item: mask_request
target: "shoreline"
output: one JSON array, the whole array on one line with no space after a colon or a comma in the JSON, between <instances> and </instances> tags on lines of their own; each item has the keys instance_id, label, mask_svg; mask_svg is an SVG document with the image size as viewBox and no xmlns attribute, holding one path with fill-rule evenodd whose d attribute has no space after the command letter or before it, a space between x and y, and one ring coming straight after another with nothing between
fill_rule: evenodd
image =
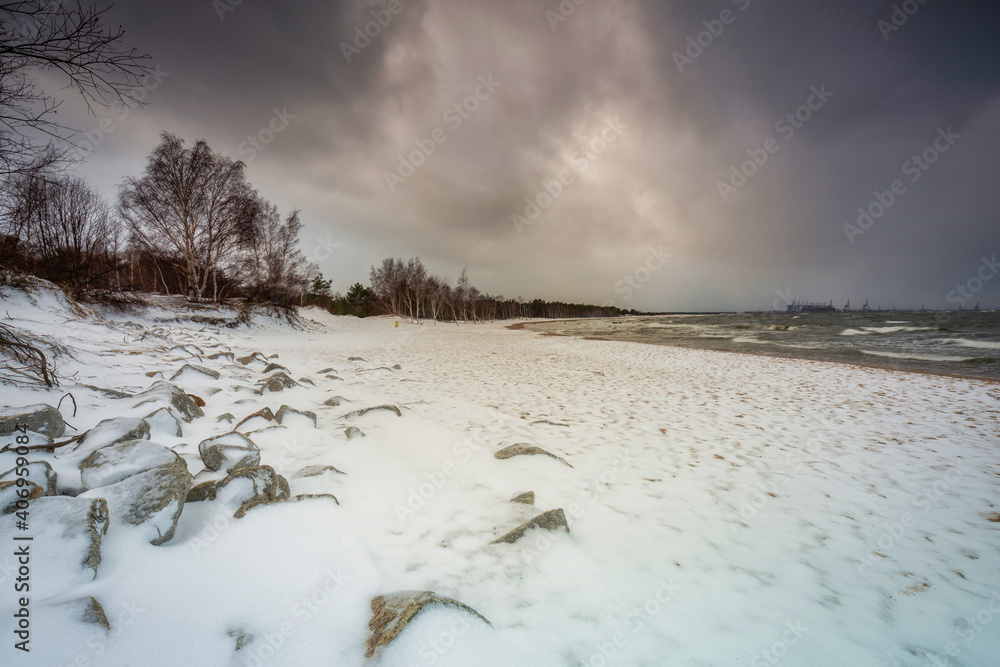
<instances>
[{"instance_id":1,"label":"shoreline","mask_svg":"<svg viewBox=\"0 0 1000 667\"><path fill-rule=\"evenodd\" d=\"M900 368L876 363L866 363L827 359L815 359L787 354L778 354L756 353L741 351L716 349L704 347L677 345L666 342L612 338L591 335L583 336L553 332L544 332L528 329L527 326L535 321L525 321L506 326L509 330L533 332L541 336L574 338L584 340L610 342L627 342L660 347L668 347L676 349L695 350L753 357L792 360L805 362L835 364L852 367L920 375L980 381L995 385L1000 385L1000 379L925 369ZM545 322L570 322L583 321L577 318L568 320L545 320Z\"/></svg>"}]
</instances>

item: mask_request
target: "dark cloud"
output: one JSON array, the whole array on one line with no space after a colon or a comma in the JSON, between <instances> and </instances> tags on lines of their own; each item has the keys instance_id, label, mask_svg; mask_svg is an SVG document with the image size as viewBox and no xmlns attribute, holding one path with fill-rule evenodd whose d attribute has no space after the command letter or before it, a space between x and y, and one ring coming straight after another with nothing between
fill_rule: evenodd
<instances>
[{"instance_id":1,"label":"dark cloud","mask_svg":"<svg viewBox=\"0 0 1000 667\"><path fill-rule=\"evenodd\" d=\"M109 191L123 175L138 171L162 129L208 142L245 160L244 142L267 126L275 111L295 117L248 165L254 184L282 207L303 209L308 250L329 239L341 245L321 267L340 289L367 276L367 267L387 255L420 255L434 270L454 276L466 264L481 287L495 293L602 302L652 309L769 307L779 289L817 300L873 297L882 303L944 305L945 293L978 270L980 256L1000 253L992 151L1000 138L1000 45L994 37L997 11L991 3L928 0L885 40L878 21L890 20L895 2L720 0L702 3L627 0L472 2L401 0L392 15L383 1L270 3L244 1L220 17L211 0L120 3L112 12L132 40L169 74L144 108L119 122L80 170ZM903 173L903 163L933 144L939 128L950 127L962 137L852 245L843 227ZM774 136L780 149L724 202L716 185ZM659 248L673 256L627 304L613 287ZM834 95L787 139L774 126L823 85ZM734 19L679 72L676 57L725 11ZM386 179L420 145L434 145L434 153L391 192ZM342 47L379 16L387 24L347 61ZM545 210L519 233L511 216L533 212L528 199ZM1000 278L984 290L982 302L1000 304ZM481 76L500 85L484 96Z\"/></svg>"}]
</instances>

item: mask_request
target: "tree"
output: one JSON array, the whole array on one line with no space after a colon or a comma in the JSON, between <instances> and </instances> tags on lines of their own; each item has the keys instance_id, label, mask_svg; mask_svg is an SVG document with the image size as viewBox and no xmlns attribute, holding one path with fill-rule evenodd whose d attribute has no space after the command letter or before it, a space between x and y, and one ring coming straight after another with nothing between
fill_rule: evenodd
<instances>
[{"instance_id":1,"label":"tree","mask_svg":"<svg viewBox=\"0 0 1000 667\"><path fill-rule=\"evenodd\" d=\"M218 276L224 261L252 237L254 224L263 213L259 200L246 181L244 164L214 151L202 140L186 149L183 140L169 133L163 133L159 144L150 155L143 176L125 178L119 192L119 210L139 245L169 259L186 277L188 298L201 300L212 280L213 298L217 298Z\"/></svg>"},{"instance_id":2,"label":"tree","mask_svg":"<svg viewBox=\"0 0 1000 667\"><path fill-rule=\"evenodd\" d=\"M321 297L328 297L330 288L332 284L332 280L324 280L322 273L318 273L313 279L309 289L309 292L308 296L312 299L317 299Z\"/></svg>"},{"instance_id":3,"label":"tree","mask_svg":"<svg viewBox=\"0 0 1000 667\"><path fill-rule=\"evenodd\" d=\"M151 74L147 56L123 45L123 28L111 29L105 23L106 8L100 9L94 4L59 2L52 0L12 0L0 3L0 176L38 171L63 161L68 152L64 147L74 132L54 119L60 103L35 85L34 76L41 71L54 71L83 99L90 111L97 105L140 105L143 81Z\"/></svg>"},{"instance_id":4,"label":"tree","mask_svg":"<svg viewBox=\"0 0 1000 667\"><path fill-rule=\"evenodd\" d=\"M370 312L373 303L375 299L375 294L373 290L363 286L359 283L355 283L349 290L347 294L346 299L355 314L361 317L366 317Z\"/></svg>"}]
</instances>

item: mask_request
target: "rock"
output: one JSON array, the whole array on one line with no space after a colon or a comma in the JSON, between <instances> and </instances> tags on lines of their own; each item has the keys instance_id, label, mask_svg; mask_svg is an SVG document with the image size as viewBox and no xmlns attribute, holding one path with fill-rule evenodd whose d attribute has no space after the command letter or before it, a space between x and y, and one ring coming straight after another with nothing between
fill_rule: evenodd
<instances>
[{"instance_id":1,"label":"rock","mask_svg":"<svg viewBox=\"0 0 1000 667\"><path fill-rule=\"evenodd\" d=\"M231 362L235 361L235 357L232 353L228 352L218 352L208 356L207 359L212 360L226 359Z\"/></svg>"},{"instance_id":2,"label":"rock","mask_svg":"<svg viewBox=\"0 0 1000 667\"><path fill-rule=\"evenodd\" d=\"M54 438L61 437L65 431L65 424L59 411L55 408L46 404L38 404L24 407L0 408L0 435L8 435L13 433L22 426L29 430Z\"/></svg>"},{"instance_id":3,"label":"rock","mask_svg":"<svg viewBox=\"0 0 1000 667\"><path fill-rule=\"evenodd\" d=\"M44 496L53 496L57 494L57 475L53 470L50 464L45 461L36 461L27 463L27 475L18 475L18 468L14 468L0 475L0 482L11 481L16 481L19 477L23 477L42 488Z\"/></svg>"},{"instance_id":4,"label":"rock","mask_svg":"<svg viewBox=\"0 0 1000 667\"><path fill-rule=\"evenodd\" d=\"M182 391L179 387L164 381L156 381L151 388L133 397L142 399L135 403L135 407L149 403L158 403L166 407L173 407L175 412L184 422L191 422L193 419L203 417L204 413L193 399Z\"/></svg>"},{"instance_id":5,"label":"rock","mask_svg":"<svg viewBox=\"0 0 1000 667\"><path fill-rule=\"evenodd\" d=\"M320 374L335 373L335 369L331 368L326 368L324 369L316 372L316 374Z\"/></svg>"},{"instance_id":6,"label":"rock","mask_svg":"<svg viewBox=\"0 0 1000 667\"><path fill-rule=\"evenodd\" d=\"M315 413L308 411L299 411L282 404L274 419L280 424L284 425L286 420L294 423L296 420L303 421L307 420L311 422L312 427L316 427L317 421L317 417Z\"/></svg>"},{"instance_id":7,"label":"rock","mask_svg":"<svg viewBox=\"0 0 1000 667\"><path fill-rule=\"evenodd\" d=\"M492 542L492 544L503 543L513 543L522 538L527 531L534 528L540 528L546 530L553 531L563 529L568 533L570 532L563 509L556 509L544 512Z\"/></svg>"},{"instance_id":8,"label":"rock","mask_svg":"<svg viewBox=\"0 0 1000 667\"><path fill-rule=\"evenodd\" d=\"M275 417L270 408L265 407L239 421L234 430L240 429L245 426L247 431L254 430L270 426L269 422L274 421Z\"/></svg>"},{"instance_id":9,"label":"rock","mask_svg":"<svg viewBox=\"0 0 1000 667\"><path fill-rule=\"evenodd\" d=\"M314 382L311 379L303 377L300 377L298 381L301 384L308 384L312 386L316 386Z\"/></svg>"},{"instance_id":10,"label":"rock","mask_svg":"<svg viewBox=\"0 0 1000 667\"><path fill-rule=\"evenodd\" d=\"M133 475L113 484L90 491L80 497L94 497L98 495L106 500L111 520L118 526L140 527L148 541L155 546L163 545L173 537L178 519L182 513L185 501L192 484L192 478L183 459L178 456L175 464L162 466Z\"/></svg>"},{"instance_id":11,"label":"rock","mask_svg":"<svg viewBox=\"0 0 1000 667\"><path fill-rule=\"evenodd\" d=\"M258 352L253 353L253 354L242 357L236 359L236 361L243 365L248 365L254 361L259 361L263 363L267 363L267 359L262 355Z\"/></svg>"},{"instance_id":12,"label":"rock","mask_svg":"<svg viewBox=\"0 0 1000 667\"><path fill-rule=\"evenodd\" d=\"M86 434L78 446L73 449L97 449L123 442L148 439L150 435L150 424L143 419L127 417L118 417L110 419L103 420Z\"/></svg>"},{"instance_id":13,"label":"rock","mask_svg":"<svg viewBox=\"0 0 1000 667\"><path fill-rule=\"evenodd\" d=\"M492 625L488 620L472 608L453 599L439 596L431 591L403 591L374 597L371 602L372 617L369 623L370 634L367 644L366 657L371 658L377 649L392 642L417 614L430 605L441 605L453 607L476 616L488 625Z\"/></svg>"},{"instance_id":14,"label":"rock","mask_svg":"<svg viewBox=\"0 0 1000 667\"><path fill-rule=\"evenodd\" d=\"M275 359L279 358L279 354L276 353L269 356L268 359Z\"/></svg>"},{"instance_id":15,"label":"rock","mask_svg":"<svg viewBox=\"0 0 1000 667\"><path fill-rule=\"evenodd\" d=\"M222 414L217 417L217 423L220 423L224 421L231 424L235 419L234 415L228 412Z\"/></svg>"},{"instance_id":16,"label":"rock","mask_svg":"<svg viewBox=\"0 0 1000 667\"><path fill-rule=\"evenodd\" d=\"M1000 513L995 513L991 514L985 515L987 519L989 522L1000 523Z\"/></svg>"},{"instance_id":17,"label":"rock","mask_svg":"<svg viewBox=\"0 0 1000 667\"><path fill-rule=\"evenodd\" d=\"M320 466L322 465L311 465L301 469L293 475L293 478L305 478L318 476L328 472L334 472L340 474L346 474L330 465Z\"/></svg>"},{"instance_id":18,"label":"rock","mask_svg":"<svg viewBox=\"0 0 1000 667\"><path fill-rule=\"evenodd\" d=\"M348 361L358 361L365 362L366 360L361 357L353 356L348 358Z\"/></svg>"},{"instance_id":19,"label":"rock","mask_svg":"<svg viewBox=\"0 0 1000 667\"><path fill-rule=\"evenodd\" d=\"M396 365L392 366L392 370L401 370L402 368L400 364L394 364Z\"/></svg>"},{"instance_id":20,"label":"rock","mask_svg":"<svg viewBox=\"0 0 1000 667\"><path fill-rule=\"evenodd\" d=\"M44 489L36 483L26 480L20 484L15 480L0 482L0 514L11 514L18 510L17 504L20 499L26 502L40 498L44 496Z\"/></svg>"},{"instance_id":21,"label":"rock","mask_svg":"<svg viewBox=\"0 0 1000 667\"><path fill-rule=\"evenodd\" d=\"M267 465L241 469L216 482L206 482L193 488L188 496L188 502L196 502L208 500L218 500L231 508L237 507L233 518L242 518L248 510L258 505L289 500L290 493L288 481Z\"/></svg>"},{"instance_id":22,"label":"rock","mask_svg":"<svg viewBox=\"0 0 1000 667\"><path fill-rule=\"evenodd\" d=\"M337 505L340 505L339 501L333 494L299 494L290 499L293 502L300 502L305 500L322 499L333 499Z\"/></svg>"},{"instance_id":23,"label":"rock","mask_svg":"<svg viewBox=\"0 0 1000 667\"><path fill-rule=\"evenodd\" d=\"M260 462L260 451L256 444L242 434L234 431L230 433L208 439L201 442L198 449L206 468L213 471L224 469L228 475L244 468L252 468L258 466Z\"/></svg>"},{"instance_id":24,"label":"rock","mask_svg":"<svg viewBox=\"0 0 1000 667\"><path fill-rule=\"evenodd\" d=\"M175 373L169 380L174 381L180 379L203 379L206 377L215 380L219 379L221 375L219 372L200 365L185 364L182 368Z\"/></svg>"},{"instance_id":25,"label":"rock","mask_svg":"<svg viewBox=\"0 0 1000 667\"><path fill-rule=\"evenodd\" d=\"M513 498L512 498L510 502L531 505L533 505L535 500L535 495L533 491L528 491L530 492L523 493Z\"/></svg>"},{"instance_id":26,"label":"rock","mask_svg":"<svg viewBox=\"0 0 1000 667\"><path fill-rule=\"evenodd\" d=\"M203 351L196 346L192 345L183 346L179 345L169 348L168 352L172 352L189 356L203 356Z\"/></svg>"},{"instance_id":27,"label":"rock","mask_svg":"<svg viewBox=\"0 0 1000 667\"><path fill-rule=\"evenodd\" d=\"M146 377L154 378L154 377L158 376L162 379L164 379L164 374L160 371L150 371L145 373Z\"/></svg>"},{"instance_id":28,"label":"rock","mask_svg":"<svg viewBox=\"0 0 1000 667\"><path fill-rule=\"evenodd\" d=\"M74 587L95 578L101 561L102 536L107 533L109 521L108 503L102 498L76 498L65 496L41 497L31 502L30 509L31 535L37 545L53 545L52 549L47 549L45 558L33 562L32 579L32 593L43 600L46 596L46 589L51 589L49 594L65 594ZM0 533L8 522L13 529L13 522L1 521Z\"/></svg>"},{"instance_id":29,"label":"rock","mask_svg":"<svg viewBox=\"0 0 1000 667\"><path fill-rule=\"evenodd\" d=\"M332 407L336 407L340 406L343 402L350 402L349 400L341 396L335 396L326 400L322 405Z\"/></svg>"},{"instance_id":30,"label":"rock","mask_svg":"<svg viewBox=\"0 0 1000 667\"><path fill-rule=\"evenodd\" d=\"M87 597L62 603L55 605L69 611L73 617L85 624L99 626L110 632L111 627L103 607L95 597Z\"/></svg>"},{"instance_id":31,"label":"rock","mask_svg":"<svg viewBox=\"0 0 1000 667\"><path fill-rule=\"evenodd\" d=\"M181 437L183 434L181 423L173 414L169 408L160 408L145 417L144 421L149 425L150 435L151 438L162 434L174 437Z\"/></svg>"},{"instance_id":32,"label":"rock","mask_svg":"<svg viewBox=\"0 0 1000 667\"><path fill-rule=\"evenodd\" d=\"M528 456L535 455L542 455L547 456L559 461L572 468L573 466L564 459L536 446L533 446L526 443L517 443L494 453L495 458L503 460L522 455Z\"/></svg>"},{"instance_id":33,"label":"rock","mask_svg":"<svg viewBox=\"0 0 1000 667\"><path fill-rule=\"evenodd\" d=\"M263 394L266 392L277 392L300 385L288 376L281 372L277 372L266 380L258 391L257 394Z\"/></svg>"},{"instance_id":34,"label":"rock","mask_svg":"<svg viewBox=\"0 0 1000 667\"><path fill-rule=\"evenodd\" d=\"M161 467L178 467L182 465L186 472L186 465L178 454L171 449L147 440L133 440L104 447L93 452L80 463L81 479L85 488L91 490L112 485L129 477Z\"/></svg>"},{"instance_id":35,"label":"rock","mask_svg":"<svg viewBox=\"0 0 1000 667\"><path fill-rule=\"evenodd\" d=\"M81 386L101 394L106 397L118 399L125 398L131 398L132 394L116 390L89 385L85 384Z\"/></svg>"},{"instance_id":36,"label":"rock","mask_svg":"<svg viewBox=\"0 0 1000 667\"><path fill-rule=\"evenodd\" d=\"M361 417L371 412L378 411L386 411L395 413L397 416L401 417L401 411L397 406L391 405L382 405L360 409L349 413L342 416L345 418Z\"/></svg>"},{"instance_id":37,"label":"rock","mask_svg":"<svg viewBox=\"0 0 1000 667\"><path fill-rule=\"evenodd\" d=\"M243 647L254 639L253 635L247 633L241 629L228 631L227 635L235 639L235 650L236 652L240 651Z\"/></svg>"},{"instance_id":38,"label":"rock","mask_svg":"<svg viewBox=\"0 0 1000 667\"><path fill-rule=\"evenodd\" d=\"M186 394L195 404L197 407L201 408L206 406L206 402L200 397L196 395L192 394Z\"/></svg>"},{"instance_id":39,"label":"rock","mask_svg":"<svg viewBox=\"0 0 1000 667\"><path fill-rule=\"evenodd\" d=\"M344 433L348 440L351 440L355 438L363 438L367 436L357 427L352 426L345 429Z\"/></svg>"},{"instance_id":40,"label":"rock","mask_svg":"<svg viewBox=\"0 0 1000 667\"><path fill-rule=\"evenodd\" d=\"M267 374L277 370L284 371L290 374L290 370L283 366L279 364L271 362L267 365L261 373Z\"/></svg>"}]
</instances>

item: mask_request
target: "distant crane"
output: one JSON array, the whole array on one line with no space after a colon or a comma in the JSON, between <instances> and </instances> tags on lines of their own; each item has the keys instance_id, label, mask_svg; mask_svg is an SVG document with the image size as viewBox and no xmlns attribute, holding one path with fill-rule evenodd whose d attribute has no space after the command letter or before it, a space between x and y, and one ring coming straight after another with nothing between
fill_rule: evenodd
<instances>
[{"instance_id":1,"label":"distant crane","mask_svg":"<svg viewBox=\"0 0 1000 667\"><path fill-rule=\"evenodd\" d=\"M845 312L850 312L851 310L850 299L849 299L843 310Z\"/></svg>"},{"instance_id":2,"label":"distant crane","mask_svg":"<svg viewBox=\"0 0 1000 667\"><path fill-rule=\"evenodd\" d=\"M871 311L870 305L869 304L869 300L866 298L865 304L862 307L862 311L867 313Z\"/></svg>"}]
</instances>

